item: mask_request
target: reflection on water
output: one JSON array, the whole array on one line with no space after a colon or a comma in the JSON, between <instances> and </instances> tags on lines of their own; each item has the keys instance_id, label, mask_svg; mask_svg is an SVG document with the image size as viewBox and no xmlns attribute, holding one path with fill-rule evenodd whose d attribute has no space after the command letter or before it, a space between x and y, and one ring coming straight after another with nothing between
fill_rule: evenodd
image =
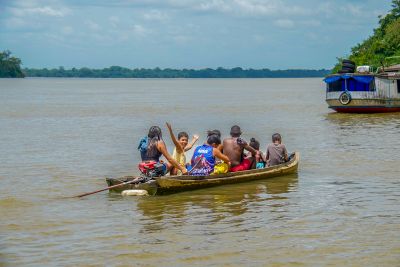
<instances>
[{"instance_id":1,"label":"reflection on water","mask_svg":"<svg viewBox=\"0 0 400 267\"><path fill-rule=\"evenodd\" d=\"M283 207L289 203L284 201L288 197L284 194L296 190L297 186L298 178L297 174L296 174L264 180L204 189L181 193L173 195L150 198L139 198L137 201L137 208L142 214L151 224L145 224L143 230L146 232L160 231L165 227L169 227L170 222L174 227L179 226L185 223L192 212L201 212L205 214L218 214L218 216L212 217L208 222L213 224L235 216L239 216L244 215L250 208L251 212L257 212L258 208L271 207L270 212L275 212L274 207Z\"/></svg>"},{"instance_id":2,"label":"reflection on water","mask_svg":"<svg viewBox=\"0 0 400 267\"><path fill-rule=\"evenodd\" d=\"M330 113L325 102L324 84L320 79L37 79L0 80L0 215L0 266L209 266L239 265L244 266L325 266L397 266L400 261L400 222L399 203L400 199L399 136L400 114L367 114L363 115ZM68 199L64 197L105 187L105 175L114 177L136 174L139 155L136 150L137 142L147 131L150 125L161 125L170 151L172 144L166 134L165 121L170 121L176 130L200 134L203 143L206 129L220 129L225 137L233 124L240 124L245 139L256 138L264 151L273 133L280 132L289 151L300 151L301 157L298 174L259 181L217 187L158 197L125 197L104 192L79 199Z\"/></svg>"},{"instance_id":3,"label":"reflection on water","mask_svg":"<svg viewBox=\"0 0 400 267\"><path fill-rule=\"evenodd\" d=\"M365 127L372 126L376 125L377 126L391 125L399 129L400 123L400 112L394 113L387 113L365 114L356 114L342 113L332 112L334 113L329 113L325 115L326 119L330 122L337 125L342 126L360 126Z\"/></svg>"}]
</instances>

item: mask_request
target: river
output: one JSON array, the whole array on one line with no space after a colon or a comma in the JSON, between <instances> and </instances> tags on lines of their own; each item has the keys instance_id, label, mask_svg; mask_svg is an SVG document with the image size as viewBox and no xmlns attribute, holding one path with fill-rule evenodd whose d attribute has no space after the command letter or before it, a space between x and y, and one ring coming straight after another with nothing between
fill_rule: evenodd
<instances>
[{"instance_id":1,"label":"river","mask_svg":"<svg viewBox=\"0 0 400 267\"><path fill-rule=\"evenodd\" d=\"M27 79L0 79L0 266L240 266L400 266L400 113L363 115L334 113L326 107L323 79ZM104 177L136 174L139 157L136 144L152 125L161 125L169 151L173 149L164 124L169 121L176 132L183 130L200 135L200 143L204 142L206 130L219 129L225 137L232 125L239 124L247 141L253 136L260 141L263 151L275 132L280 132L289 151L299 151L301 156L298 174L265 180L155 197L124 197L103 192L80 199L63 198L73 195L106 187Z\"/></svg>"}]
</instances>

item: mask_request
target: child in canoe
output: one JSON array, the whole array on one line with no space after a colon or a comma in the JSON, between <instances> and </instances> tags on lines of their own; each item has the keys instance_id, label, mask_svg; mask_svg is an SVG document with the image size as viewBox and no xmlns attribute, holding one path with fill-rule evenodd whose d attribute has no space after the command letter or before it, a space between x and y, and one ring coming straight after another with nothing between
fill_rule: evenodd
<instances>
[{"instance_id":1,"label":"child in canoe","mask_svg":"<svg viewBox=\"0 0 400 267\"><path fill-rule=\"evenodd\" d=\"M179 164L168 152L165 144L162 138L162 133L160 127L156 126L152 126L149 130L148 135L140 140L138 148L139 152L140 151L142 163L153 162L162 164L162 175L165 175L170 167L171 166L178 169L183 173L187 173L187 169ZM163 156L168 160L168 164L162 162L160 159L161 156ZM139 169L141 168L139 163ZM144 169L140 171L144 172Z\"/></svg>"},{"instance_id":2,"label":"child in canoe","mask_svg":"<svg viewBox=\"0 0 400 267\"><path fill-rule=\"evenodd\" d=\"M185 152L190 150L200 137L197 135L193 135L193 138L190 143L188 143L189 137L187 133L185 132L179 132L178 134L178 138L176 138L173 132L171 124L167 123L166 124L168 129L172 140L175 146L172 157L178 162L180 166L185 167L186 165L186 159ZM182 175L182 172L178 169L174 167L170 170L170 175Z\"/></svg>"},{"instance_id":3,"label":"child in canoe","mask_svg":"<svg viewBox=\"0 0 400 267\"><path fill-rule=\"evenodd\" d=\"M255 168L257 169L261 169L265 167L265 158L263 154L259 149L260 149L260 143L255 138L251 138L250 141L249 145L257 151L255 155ZM249 152L247 156L250 157L252 157L251 153ZM254 166L253 167L254 169Z\"/></svg>"},{"instance_id":4,"label":"child in canoe","mask_svg":"<svg viewBox=\"0 0 400 267\"><path fill-rule=\"evenodd\" d=\"M272 166L281 164L288 161L288 155L287 150L284 144L282 144L282 138L280 134L276 133L272 135L272 143L267 146L266 157L266 161L268 166Z\"/></svg>"},{"instance_id":5,"label":"child in canoe","mask_svg":"<svg viewBox=\"0 0 400 267\"><path fill-rule=\"evenodd\" d=\"M206 143L200 146L196 147L191 162L191 166L188 167L190 175L201 176L207 176L213 174L221 173L225 173L229 168L230 164L229 158L220 151L217 147L221 144L221 140L219 136L215 134L210 134L212 135L208 135ZM225 162L221 164L226 164L226 168L223 168L216 171L215 167L217 167L216 163L216 159L219 159ZM225 169L226 171L222 170Z\"/></svg>"}]
</instances>

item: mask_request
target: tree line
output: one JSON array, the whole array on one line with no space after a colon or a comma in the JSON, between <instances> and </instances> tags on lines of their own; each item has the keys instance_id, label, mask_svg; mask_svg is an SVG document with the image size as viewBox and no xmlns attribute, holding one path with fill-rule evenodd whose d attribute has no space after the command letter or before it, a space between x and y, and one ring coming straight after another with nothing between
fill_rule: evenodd
<instances>
[{"instance_id":1,"label":"tree line","mask_svg":"<svg viewBox=\"0 0 400 267\"><path fill-rule=\"evenodd\" d=\"M239 67L228 69L220 67L216 69L209 68L194 70L196 69L178 69L164 68L166 69L156 68L150 69L142 68L131 69L118 66L110 66L112 67L100 69L78 68L66 69L62 67L50 69L45 68L41 69L27 68L23 69L24 73L29 77L69 77L108 78L288 78L311 77L322 77L330 73L330 70L323 69L317 70L298 69L284 70L256 69L244 69Z\"/></svg>"},{"instance_id":2,"label":"tree line","mask_svg":"<svg viewBox=\"0 0 400 267\"><path fill-rule=\"evenodd\" d=\"M26 77L60 77L83 78L291 78L314 77L323 77L330 73L330 70L324 69L315 70L303 69L275 70L271 70L267 68L261 69L244 69L239 67L233 68L224 68L220 67L215 69L210 68L200 69L176 69L168 68L162 69L157 67L152 69L144 68L137 68L133 69L117 66L112 66L108 68L98 69L92 69L87 67L66 69L63 67L49 69L45 68L21 68L21 61L19 58L12 56L10 51L7 50L0 53L0 77L3 78L17 77L15 78Z\"/></svg>"}]
</instances>

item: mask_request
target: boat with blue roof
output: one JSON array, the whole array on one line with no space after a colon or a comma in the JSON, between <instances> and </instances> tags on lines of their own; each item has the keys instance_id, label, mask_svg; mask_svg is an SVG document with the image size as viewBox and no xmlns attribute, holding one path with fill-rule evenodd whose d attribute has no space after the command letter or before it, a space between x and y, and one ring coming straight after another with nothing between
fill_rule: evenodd
<instances>
[{"instance_id":1,"label":"boat with blue roof","mask_svg":"<svg viewBox=\"0 0 400 267\"><path fill-rule=\"evenodd\" d=\"M324 80L326 87L326 101L330 108L338 112L349 113L369 113L396 112L400 112L400 64L394 65L387 67L381 66L374 71L371 66L356 66L354 62L349 60L343 60L342 64L342 68L338 73L329 75Z\"/></svg>"}]
</instances>

